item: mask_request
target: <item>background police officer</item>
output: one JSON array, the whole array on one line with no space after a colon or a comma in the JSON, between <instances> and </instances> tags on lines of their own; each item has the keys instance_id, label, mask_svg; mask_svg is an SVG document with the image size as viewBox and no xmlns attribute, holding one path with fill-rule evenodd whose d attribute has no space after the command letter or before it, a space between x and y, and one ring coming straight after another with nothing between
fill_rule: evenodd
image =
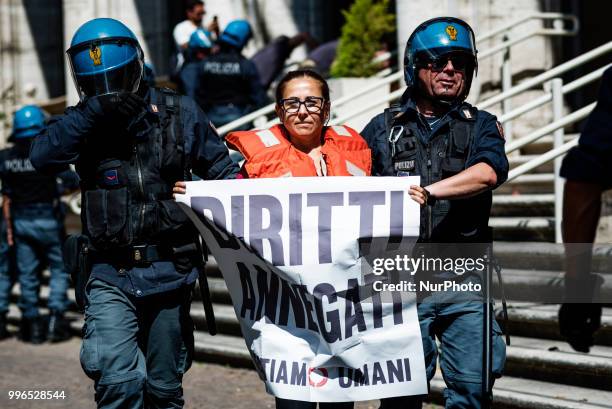
<instances>
[{"instance_id":1,"label":"background police officer","mask_svg":"<svg viewBox=\"0 0 612 409\"><path fill-rule=\"evenodd\" d=\"M261 106L266 102L266 95L260 80L258 72L253 62L247 59L240 53L252 36L252 31L249 23L245 20L236 20L229 23L218 40L219 51L203 60L200 64L200 69L196 81L190 81L185 84L187 95L195 95L198 102L212 121L215 126L221 126L236 119Z\"/></svg>"},{"instance_id":2,"label":"background police officer","mask_svg":"<svg viewBox=\"0 0 612 409\"><path fill-rule=\"evenodd\" d=\"M420 175L422 186L410 186L409 195L422 206L420 241L439 243L481 243L489 240L488 223L493 189L506 179L508 166L501 129L493 115L475 108L465 102L477 64L474 34L466 22L453 18L436 18L423 23L413 32L407 43L404 62L407 87L400 108L390 109L372 119L362 133L372 148L374 174L387 176ZM418 307L428 378L433 378L438 352L436 336L441 345L440 365L448 388L445 394L447 408L480 408L482 399L483 315L483 301L447 301L444 294L421 294ZM498 327L494 322L493 355L493 372L499 376L505 360L505 346ZM397 398L382 401L382 407L421 407L420 398ZM436 279L453 279L462 283L478 282L479 277L466 274L460 277L436 273Z\"/></svg>"},{"instance_id":3,"label":"background police officer","mask_svg":"<svg viewBox=\"0 0 612 409\"><path fill-rule=\"evenodd\" d=\"M198 76L201 70L201 66L200 62L210 55L213 46L213 42L210 33L202 28L199 28L193 32L189 40L187 48L184 52L185 62L182 67L179 74L179 88L189 97L196 98L196 89L194 85L198 83Z\"/></svg>"},{"instance_id":4,"label":"background police officer","mask_svg":"<svg viewBox=\"0 0 612 409\"><path fill-rule=\"evenodd\" d=\"M28 105L15 112L11 138L15 145L7 151L0 165L0 176L2 180L3 194L10 204L10 220L6 223L9 234L8 245L15 244L16 264L21 293L18 305L22 311L21 332L22 338L33 343L40 343L44 341L44 335L38 309L39 275L40 268L48 263L51 274L49 283L50 289L48 304L50 315L48 336L51 341L60 341L68 336L63 320L63 316L68 304L67 296L68 278L62 259L61 246L63 227L63 219L60 215L59 193L56 174L44 175L34 169L29 159L30 146L35 135L45 128L45 115L38 106Z\"/></svg>"},{"instance_id":5,"label":"background police officer","mask_svg":"<svg viewBox=\"0 0 612 409\"><path fill-rule=\"evenodd\" d=\"M182 376L190 365L193 352L193 324L189 316L190 294L203 262L198 240L186 217L172 198L172 187L176 181L189 179L191 170L204 179L233 178L237 170L206 116L191 99L163 90L148 87L143 81L143 53L134 33L115 19L101 18L88 21L76 31L67 54L81 101L49 124L48 129L37 137L31 152L32 163L40 170L49 171L68 163L75 163L81 179L83 240L90 243L81 245L80 264L92 266L81 270L91 273L86 286L85 324L80 363L87 375L95 381L96 401L100 408L183 407Z\"/></svg>"}]
</instances>

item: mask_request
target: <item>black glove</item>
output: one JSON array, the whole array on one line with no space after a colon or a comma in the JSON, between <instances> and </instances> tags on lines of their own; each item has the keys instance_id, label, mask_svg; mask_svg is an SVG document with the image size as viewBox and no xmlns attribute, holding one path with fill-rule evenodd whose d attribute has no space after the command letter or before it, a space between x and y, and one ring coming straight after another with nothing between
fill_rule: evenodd
<instances>
[{"instance_id":1,"label":"black glove","mask_svg":"<svg viewBox=\"0 0 612 409\"><path fill-rule=\"evenodd\" d=\"M575 351L588 353L590 349L594 344L594 333L600 328L601 324L602 307L601 304L591 303L565 303L561 305L559 312L559 325L560 333L572 347Z\"/></svg>"},{"instance_id":2,"label":"black glove","mask_svg":"<svg viewBox=\"0 0 612 409\"><path fill-rule=\"evenodd\" d=\"M125 92L123 93L114 93L93 97L97 99L105 115L114 116L121 120L127 121L141 114L146 108L146 103L139 95L132 93Z\"/></svg>"}]
</instances>

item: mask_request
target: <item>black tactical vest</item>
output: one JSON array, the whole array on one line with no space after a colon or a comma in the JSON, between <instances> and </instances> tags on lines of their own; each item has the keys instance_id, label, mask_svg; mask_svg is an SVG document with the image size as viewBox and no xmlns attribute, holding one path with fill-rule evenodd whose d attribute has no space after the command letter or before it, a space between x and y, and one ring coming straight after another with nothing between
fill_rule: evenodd
<instances>
[{"instance_id":1,"label":"black tactical vest","mask_svg":"<svg viewBox=\"0 0 612 409\"><path fill-rule=\"evenodd\" d=\"M233 104L239 106L245 106L249 104L250 85L249 80L244 71L244 62L246 59L239 53L232 50L228 50L210 56L201 62L199 76L199 87L197 91L197 101L206 111L216 104Z\"/></svg>"},{"instance_id":2,"label":"black tactical vest","mask_svg":"<svg viewBox=\"0 0 612 409\"><path fill-rule=\"evenodd\" d=\"M190 164L185 153L181 117L180 96L169 90L150 89L150 102L159 115L152 115L155 119L145 139L140 140L115 127L102 125L100 129L87 138L85 151L80 155L76 170L81 178L83 230L97 250L106 250L144 244L157 244L174 246L195 240L186 218L172 198L172 187L177 180L190 180Z\"/></svg>"},{"instance_id":3,"label":"black tactical vest","mask_svg":"<svg viewBox=\"0 0 612 409\"><path fill-rule=\"evenodd\" d=\"M59 196L57 181L55 176L46 175L39 172L34 169L29 159L29 152L31 143L31 139L23 141L19 141L11 148L7 151L2 165L4 169L4 189L8 192L11 199L11 205L15 206L32 204L37 203L53 203Z\"/></svg>"},{"instance_id":4,"label":"black tactical vest","mask_svg":"<svg viewBox=\"0 0 612 409\"><path fill-rule=\"evenodd\" d=\"M418 135L417 121L408 121L398 106L393 106L385 111L386 136L388 137L392 170L385 173L401 176L421 176L421 186L426 186L457 174L465 169L473 139L473 130L478 110L470 107L462 108L470 110L470 120L456 116L434 133L426 143ZM491 190L467 199L437 200L425 207L421 213L421 223L420 240L441 243L485 243L491 240L488 227L488 222L492 201Z\"/></svg>"}]
</instances>

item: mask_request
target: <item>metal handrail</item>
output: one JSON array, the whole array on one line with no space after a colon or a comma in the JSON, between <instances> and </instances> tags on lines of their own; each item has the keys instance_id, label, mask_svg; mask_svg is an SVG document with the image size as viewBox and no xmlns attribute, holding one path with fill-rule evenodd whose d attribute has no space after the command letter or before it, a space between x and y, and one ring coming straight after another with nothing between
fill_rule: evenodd
<instances>
[{"instance_id":1,"label":"metal handrail","mask_svg":"<svg viewBox=\"0 0 612 409\"><path fill-rule=\"evenodd\" d=\"M499 103L508 98L513 97L520 93L550 80L593 59L612 51L612 40L573 59L559 65L537 76L523 82L513 87L509 90L494 96L478 104L480 108L484 109Z\"/></svg>"},{"instance_id":2,"label":"metal handrail","mask_svg":"<svg viewBox=\"0 0 612 409\"><path fill-rule=\"evenodd\" d=\"M574 15L559 13L535 13L528 16L523 17L505 25L500 28L480 36L476 37L476 41L483 41L501 33L506 32L527 21L535 19L546 20L567 20L572 22L573 26L572 30L555 29L539 29L511 40L505 41L501 44L494 47L494 51L487 50L480 53L479 59L483 59L502 51L515 44L536 35L573 35L577 31L579 26L578 20ZM368 92L395 81L400 80L403 76L403 71L399 70L369 85L352 94L341 97L336 100L332 101L332 105L337 106L352 100ZM260 117L273 112L275 104L272 103L229 123L223 126L218 129L219 134L223 135L229 131L246 124ZM272 119L268 124L276 122ZM393 99L389 99L380 103L383 103Z\"/></svg>"},{"instance_id":3,"label":"metal handrail","mask_svg":"<svg viewBox=\"0 0 612 409\"><path fill-rule=\"evenodd\" d=\"M506 154L513 152L541 138L542 137L550 134L556 130L586 118L596 105L596 101L567 115L557 121L551 123L533 132L526 136L516 140L506 145L505 150Z\"/></svg>"},{"instance_id":4,"label":"metal handrail","mask_svg":"<svg viewBox=\"0 0 612 409\"><path fill-rule=\"evenodd\" d=\"M359 107L358 109L352 112L341 117L336 118L331 121L331 125L344 124L349 119L364 112L366 112L377 106L394 99L401 97L404 91L402 88L398 90L394 91L384 97L374 101L367 105Z\"/></svg>"},{"instance_id":5,"label":"metal handrail","mask_svg":"<svg viewBox=\"0 0 612 409\"><path fill-rule=\"evenodd\" d=\"M516 37L511 39L505 39L499 44L490 48L483 52L478 54L479 61L481 60L502 51L511 46L519 43L523 41L532 37L541 35L544 36L571 36L576 34L572 30L541 28Z\"/></svg>"},{"instance_id":6,"label":"metal handrail","mask_svg":"<svg viewBox=\"0 0 612 409\"><path fill-rule=\"evenodd\" d=\"M561 146L550 150L547 152L529 161L524 163L509 171L506 183L511 181L524 174L564 154L573 147L578 145L579 138L576 137Z\"/></svg>"},{"instance_id":7,"label":"metal handrail","mask_svg":"<svg viewBox=\"0 0 612 409\"><path fill-rule=\"evenodd\" d=\"M547 93L529 102L514 110L504 114L498 117L498 121L502 123L506 122L543 105L551 101L553 96L552 92L547 92ZM581 87L597 80L601 77L604 71L612 66L612 64L608 64L567 84L562 87L562 94L564 95L574 91Z\"/></svg>"},{"instance_id":8,"label":"metal handrail","mask_svg":"<svg viewBox=\"0 0 612 409\"><path fill-rule=\"evenodd\" d=\"M549 12L544 12L542 13L534 13L524 17L519 18L496 29L476 37L476 41L479 42L487 40L492 37L506 32L525 22L535 19L544 20L564 20L571 21L575 32L577 32L579 28L579 21L576 16L569 14Z\"/></svg>"}]
</instances>

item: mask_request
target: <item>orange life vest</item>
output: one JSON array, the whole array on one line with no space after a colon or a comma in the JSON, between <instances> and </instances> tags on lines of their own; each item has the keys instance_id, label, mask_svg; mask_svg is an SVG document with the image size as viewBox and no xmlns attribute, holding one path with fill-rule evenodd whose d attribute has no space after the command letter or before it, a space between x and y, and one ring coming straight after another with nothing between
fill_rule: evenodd
<instances>
[{"instance_id":1,"label":"orange life vest","mask_svg":"<svg viewBox=\"0 0 612 409\"><path fill-rule=\"evenodd\" d=\"M317 176L316 168L312 158L292 145L285 136L282 125L276 125L269 129L232 132L226 136L226 141L229 147L239 151L245 158L244 169L250 178L297 177ZM326 176L371 176L371 152L365 140L352 128L345 126L330 126L325 128L324 141L321 150Z\"/></svg>"}]
</instances>

